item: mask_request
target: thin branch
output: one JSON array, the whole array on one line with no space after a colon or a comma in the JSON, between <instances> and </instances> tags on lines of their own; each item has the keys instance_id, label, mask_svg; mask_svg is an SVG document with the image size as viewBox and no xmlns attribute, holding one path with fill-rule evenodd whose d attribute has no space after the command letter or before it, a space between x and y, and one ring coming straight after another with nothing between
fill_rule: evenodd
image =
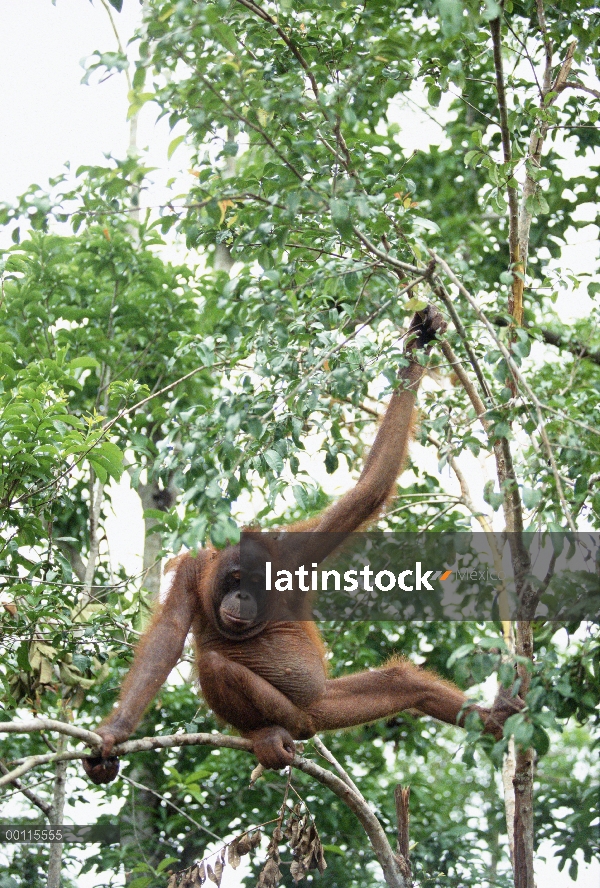
<instances>
[{"instance_id":1,"label":"thin branch","mask_svg":"<svg viewBox=\"0 0 600 888\"><path fill-rule=\"evenodd\" d=\"M550 85L553 55L553 44L548 29L545 14L544 4L543 0L536 0L536 7L538 22L544 45L545 55L545 64L543 92L546 92Z\"/></svg>"},{"instance_id":2,"label":"thin branch","mask_svg":"<svg viewBox=\"0 0 600 888\"><path fill-rule=\"evenodd\" d=\"M360 230L356 225L352 225L355 234L361 242L371 253L379 258L385 264L397 270L417 275L423 276L425 269L401 261L375 246ZM428 273L427 278L430 273L427 268Z\"/></svg>"},{"instance_id":3,"label":"thin branch","mask_svg":"<svg viewBox=\"0 0 600 888\"><path fill-rule=\"evenodd\" d=\"M449 295L440 278L436 276L433 282L432 288L434 293L443 301L449 313L455 328L462 341L472 367L486 399L491 406L493 402L492 394L479 364L477 357L471 345L470 340L459 316Z\"/></svg>"},{"instance_id":4,"label":"thin branch","mask_svg":"<svg viewBox=\"0 0 600 888\"><path fill-rule=\"evenodd\" d=\"M126 53L121 41L114 19L111 8L105 0L101 0L101 3L105 10L109 18L112 30L116 39L118 50L122 55L126 56ZM128 87L128 91L131 92L132 88L132 84L128 67L125 72Z\"/></svg>"},{"instance_id":5,"label":"thin branch","mask_svg":"<svg viewBox=\"0 0 600 888\"><path fill-rule=\"evenodd\" d=\"M559 92L569 88L585 92L594 96L595 98L600 99L600 91L596 90L585 85L577 80L570 80L556 86L556 91Z\"/></svg>"},{"instance_id":6,"label":"thin branch","mask_svg":"<svg viewBox=\"0 0 600 888\"><path fill-rule=\"evenodd\" d=\"M344 802L356 816L366 833L382 868L385 881L390 888L410 888L410 880L402 871L400 860L393 852L380 822L367 803L353 791L344 780L310 760L296 756L292 764L328 788Z\"/></svg>"},{"instance_id":7,"label":"thin branch","mask_svg":"<svg viewBox=\"0 0 600 888\"><path fill-rule=\"evenodd\" d=\"M545 120L531 133L526 166L526 176L521 201L519 216L519 247L523 276L527 269L530 230L532 219L531 201L537 190L538 186L528 167L528 163L539 169L543 146L549 127L549 122ZM544 36L546 52L546 60L540 104L540 109L547 109L552 105L560 92L563 84L567 82L571 67L577 42L573 41L567 49L564 61L554 83L552 83L552 43L547 34L543 4L542 0L537 0L538 16L541 31Z\"/></svg>"},{"instance_id":8,"label":"thin branch","mask_svg":"<svg viewBox=\"0 0 600 888\"><path fill-rule=\"evenodd\" d=\"M325 745L317 735L312 738L313 744L318 751L329 763L333 765L338 774L344 781L356 794L360 798L365 801L364 797L350 776L333 754Z\"/></svg>"},{"instance_id":9,"label":"thin branch","mask_svg":"<svg viewBox=\"0 0 600 888\"><path fill-rule=\"evenodd\" d=\"M222 838L213 832L207 827L192 818L188 813L162 794L148 786L137 782L127 775L121 774L121 779L138 789L153 795L166 805L170 807L191 823L195 828L205 832L220 843L222 843Z\"/></svg>"},{"instance_id":10,"label":"thin branch","mask_svg":"<svg viewBox=\"0 0 600 888\"><path fill-rule=\"evenodd\" d=\"M37 717L29 720L21 721L4 722L0 723L0 733L32 733L44 731L51 731L70 736L83 742L90 746L101 746L103 741L100 735L86 729L66 723L57 719L43 718Z\"/></svg>"},{"instance_id":11,"label":"thin branch","mask_svg":"<svg viewBox=\"0 0 600 888\"><path fill-rule=\"evenodd\" d=\"M21 781L15 778L12 782L16 790L23 794L30 802L40 809L45 816L49 817L53 806L45 801L30 789L23 785ZM0 771L3 775L10 774L9 770L4 763L0 760Z\"/></svg>"},{"instance_id":12,"label":"thin branch","mask_svg":"<svg viewBox=\"0 0 600 888\"><path fill-rule=\"evenodd\" d=\"M244 6L258 16L264 21L272 25L281 38L288 47L303 69L310 82L312 90L316 100L319 100L319 90L314 76L309 66L294 41L288 36L283 28L265 11L256 3L251 0L236 0L239 4Z\"/></svg>"},{"instance_id":13,"label":"thin branch","mask_svg":"<svg viewBox=\"0 0 600 888\"><path fill-rule=\"evenodd\" d=\"M481 110L481 108L474 105L467 100L464 95L448 87L448 92L453 95L460 101L495 128L498 124L497 120L490 117Z\"/></svg>"},{"instance_id":14,"label":"thin branch","mask_svg":"<svg viewBox=\"0 0 600 888\"><path fill-rule=\"evenodd\" d=\"M563 513L572 532L576 532L576 528L568 505L565 497L562 483L550 441L547 432L541 403L527 382L506 346L498 336L494 327L479 307L476 301L445 261L433 251L429 251L440 267L457 287L469 303L492 337L497 347L502 353L505 360L511 371L518 380L523 389L527 394L534 406L537 417L542 443L550 463Z\"/></svg>"},{"instance_id":15,"label":"thin branch","mask_svg":"<svg viewBox=\"0 0 600 888\"><path fill-rule=\"evenodd\" d=\"M574 356L587 359L600 366L600 351L596 350L592 350L579 341L571 342L566 341L558 334L546 328L540 328L540 332L545 342L558 348L571 352Z\"/></svg>"},{"instance_id":16,"label":"thin branch","mask_svg":"<svg viewBox=\"0 0 600 888\"><path fill-rule=\"evenodd\" d=\"M123 743L115 747L114 754L119 756L152 749L175 748L184 746L209 745L219 748L228 748L252 751L252 742L243 738L218 734L199 733L197 734L183 734L149 737ZM31 722L0 723L0 732L25 733L47 729L73 736L77 736L92 749L99 749L103 743L100 736L89 731L49 719L36 719ZM70 761L89 757L90 753L79 750L42 754L14 760L15 768L0 778L0 786L10 783L35 767L57 761ZM45 723L53 727L43 728L37 723Z\"/></svg>"},{"instance_id":17,"label":"thin branch","mask_svg":"<svg viewBox=\"0 0 600 888\"><path fill-rule=\"evenodd\" d=\"M516 185L511 185L507 179L507 192L509 211L509 237L510 259L513 272L513 277L509 307L509 312L519 327L522 323L523 313L523 279L521 265L521 257L519 251L519 217L518 190ZM512 153L502 58L501 29L501 17L490 22L490 26L493 45L493 53L497 92L504 163L508 165L512 164ZM512 179L512 171L509 166L509 175Z\"/></svg>"}]
</instances>

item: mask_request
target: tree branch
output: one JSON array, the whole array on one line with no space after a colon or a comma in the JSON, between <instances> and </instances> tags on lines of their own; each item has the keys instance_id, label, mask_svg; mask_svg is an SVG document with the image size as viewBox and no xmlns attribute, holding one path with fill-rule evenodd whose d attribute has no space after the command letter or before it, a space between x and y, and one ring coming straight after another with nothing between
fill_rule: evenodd
<instances>
[{"instance_id":1,"label":"tree branch","mask_svg":"<svg viewBox=\"0 0 600 888\"><path fill-rule=\"evenodd\" d=\"M33 804L40 809L45 816L49 817L52 809L52 805L46 802L30 789L23 785L20 780L14 779L11 784ZM10 773L4 762L0 761L0 774L5 775Z\"/></svg>"},{"instance_id":2,"label":"tree branch","mask_svg":"<svg viewBox=\"0 0 600 888\"><path fill-rule=\"evenodd\" d=\"M556 86L556 91L559 92L569 88L585 92L599 99L600 99L600 91L596 90L585 85L577 80L570 80Z\"/></svg>"},{"instance_id":3,"label":"tree branch","mask_svg":"<svg viewBox=\"0 0 600 888\"><path fill-rule=\"evenodd\" d=\"M530 207L531 199L536 192L538 186L529 169L528 164L539 168L544 141L549 128L549 121L545 120L532 132L529 145L526 168L527 172L523 189L519 214L519 248L522 265L523 275L526 273L528 256L529 240L532 218L532 211ZM541 31L544 36L546 51L546 60L540 104L541 109L548 108L553 104L563 85L567 81L577 43L573 41L567 49L565 59L553 85L551 80L552 70L552 44L547 34L542 0L537 0L538 16Z\"/></svg>"},{"instance_id":4,"label":"tree branch","mask_svg":"<svg viewBox=\"0 0 600 888\"><path fill-rule=\"evenodd\" d=\"M434 252L430 250L431 255L464 296L488 331L504 358L511 371L515 376L533 404L536 412L542 443L550 464L555 481L557 492L565 518L572 532L576 532L576 528L564 494L563 486L547 432L542 410L542 405L524 377L509 351L498 336L494 327L479 307L476 301L445 261ZM517 488L513 495L519 496Z\"/></svg>"},{"instance_id":5,"label":"tree branch","mask_svg":"<svg viewBox=\"0 0 600 888\"><path fill-rule=\"evenodd\" d=\"M493 402L492 394L479 364L477 357L472 347L466 331L449 295L440 278L436 276L432 286L433 291L444 303L452 319L455 328L462 341L464 347L474 372L486 399L491 406ZM456 373L462 379L460 373L462 372L465 380L469 379L462 369ZM455 361L457 367L459 364L458 359L453 354L453 364ZM481 404L481 402L473 387L474 396ZM472 387L470 381L468 384ZM468 390L467 393L471 397ZM479 411L476 412L480 415Z\"/></svg>"},{"instance_id":6,"label":"tree branch","mask_svg":"<svg viewBox=\"0 0 600 888\"><path fill-rule=\"evenodd\" d=\"M352 225L355 234L368 251L379 258L382 262L395 270L414 274L422 277L427 270L398 260L385 251L380 249L372 243L356 225Z\"/></svg>"},{"instance_id":7,"label":"tree branch","mask_svg":"<svg viewBox=\"0 0 600 888\"><path fill-rule=\"evenodd\" d=\"M507 193L509 209L509 240L510 258L513 276L509 309L511 315L519 326L522 324L523 312L523 282L518 232L519 224L518 187L509 183L513 173L510 167L507 182ZM490 26L493 45L493 53L500 122L501 137L503 150L504 164L512 164L512 154L502 59L501 30L501 17L490 21Z\"/></svg>"},{"instance_id":8,"label":"tree branch","mask_svg":"<svg viewBox=\"0 0 600 888\"><path fill-rule=\"evenodd\" d=\"M296 753L292 765L313 778L336 794L357 817L368 837L383 871L385 881L390 888L410 888L410 883L402 872L402 860L394 854L381 824L362 795L337 762L337 768L345 774L344 779ZM250 740L218 733L199 733L148 737L122 743L115 747L114 754L119 756L145 750L200 745L208 745L218 748L230 748L252 752L252 744ZM0 723L0 733L30 733L36 731L49 730L83 739L91 748L99 748L103 739L95 733L56 720L36 718L29 721L5 723ZM0 786L13 782L17 777L38 765L53 762L64 762L88 757L90 753L79 750L51 753L46 755L30 756L23 760L19 767L0 778ZM327 750L329 761L334 758Z\"/></svg>"},{"instance_id":9,"label":"tree branch","mask_svg":"<svg viewBox=\"0 0 600 888\"><path fill-rule=\"evenodd\" d=\"M314 76L309 66L294 41L289 37L281 26L265 11L256 3L251 0L236 0L239 4L244 6L264 21L272 25L280 37L300 64L309 80L315 99L319 100L319 90Z\"/></svg>"},{"instance_id":10,"label":"tree branch","mask_svg":"<svg viewBox=\"0 0 600 888\"><path fill-rule=\"evenodd\" d=\"M561 335L546 328L539 328L545 342L562 350L568 351L577 357L587 359L600 366L600 350L592 350L579 341L570 342L565 340Z\"/></svg>"},{"instance_id":11,"label":"tree branch","mask_svg":"<svg viewBox=\"0 0 600 888\"><path fill-rule=\"evenodd\" d=\"M358 796L343 779L313 762L296 755L292 765L310 776L328 788L344 802L353 812L363 827L370 841L379 862L382 868L385 881L390 888L410 888L410 878L406 878L402 871L400 861L404 858L397 858L390 845L381 824L378 819L362 796Z\"/></svg>"}]
</instances>

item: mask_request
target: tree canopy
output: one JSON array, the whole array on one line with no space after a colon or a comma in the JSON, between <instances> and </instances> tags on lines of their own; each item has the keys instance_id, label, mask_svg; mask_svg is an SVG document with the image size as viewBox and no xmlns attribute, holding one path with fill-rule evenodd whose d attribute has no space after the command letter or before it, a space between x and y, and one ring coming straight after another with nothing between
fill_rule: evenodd
<instances>
[{"instance_id":1,"label":"tree canopy","mask_svg":"<svg viewBox=\"0 0 600 888\"><path fill-rule=\"evenodd\" d=\"M111 706L152 600L158 594L162 556L239 539L240 526L276 527L317 514L335 488L356 477L394 385L408 317L432 300L450 321L444 350L436 349L420 400L410 470L378 527L390 531L506 530L514 538L528 532L600 531L600 333L598 331L598 98L600 18L591 2L143 0L140 28L128 47L99 47L86 76L130 76L130 119L152 102L177 132L168 150L191 157L186 193L173 193L160 207L145 199L153 174L140 153L57 174L47 187L33 186L13 204L0 204L0 225L13 238L0 260L0 681L2 682L2 723L37 715L92 729ZM429 666L467 689L516 662L526 713L516 716L497 745L474 729L464 735L409 714L324 738L391 838L396 830L395 783L410 784L412 874L417 884L532 887L533 820L524 801L511 830L531 842L510 869L504 755L516 744L515 772L534 811L536 842L547 840L559 867L573 878L597 853L597 765L600 642L596 623L408 622L324 624L333 676L380 664L397 651ZM305 832L314 857L318 836L328 869L305 877L328 886L381 885L381 872L363 829L350 808L307 773L266 774L249 786L253 764L246 751L197 745L133 754L123 761L125 780L102 790L101 803L123 801L121 846L103 846L87 857L82 872L97 868L98 884L157 887L229 843L226 871L240 860L237 837L262 827L263 843L244 859L243 883L273 886L305 874L292 865L300 858L292 836ZM144 508L145 553L135 577L113 562L106 527L117 485L128 477ZM213 716L199 702L192 686L177 679L164 688L144 720L143 736L217 730ZM57 782L35 784L61 762L7 781L22 797L23 820L54 817L61 808ZM0 887L45 884L51 846L8 846ZM5 776L19 758L49 751L39 733L8 733L1 739L0 769ZM73 805L90 795L75 766L67 764L68 793ZM64 885L76 884L81 858L66 844L62 860ZM523 549L513 549L515 571L526 594L531 570ZM569 268L567 245L586 242L585 261ZM122 0L102 2L118 27ZM418 127L427 120L436 136L419 142ZM305 757L326 762L308 741Z\"/></svg>"}]
</instances>

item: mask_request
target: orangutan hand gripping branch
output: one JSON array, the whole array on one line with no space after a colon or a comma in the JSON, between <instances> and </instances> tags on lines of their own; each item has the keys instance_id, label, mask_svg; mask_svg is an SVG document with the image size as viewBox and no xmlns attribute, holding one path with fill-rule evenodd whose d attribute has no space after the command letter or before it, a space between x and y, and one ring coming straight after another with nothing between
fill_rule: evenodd
<instances>
[{"instance_id":1,"label":"orangutan hand gripping branch","mask_svg":"<svg viewBox=\"0 0 600 888\"><path fill-rule=\"evenodd\" d=\"M111 755L114 745L126 740L136 728L144 712L180 658L189 629L193 631L199 680L204 698L216 715L253 742L254 751L262 766L278 769L290 764L294 755L294 740L305 740L322 731L346 728L390 716L410 707L449 724L462 724L469 710L479 713L486 732L501 738L503 722L522 705L502 694L491 709L467 704L465 695L456 686L403 659L394 659L381 668L331 680L327 678L322 640L314 623L305 619L261 621L256 596L240 570L240 545L218 551L206 550L177 557L167 567L175 573L171 589L140 642L116 708L97 730L104 740L100 757L84 760L85 771L95 783L109 782L117 775L118 763ZM408 364L399 371L399 385L392 397L363 470L354 488L307 527L319 534L318 541L327 540L326 533L345 534L355 531L377 516L391 494L406 456L416 395L425 367L415 358L418 351L428 352L437 335L447 327L439 312L430 306L412 318L405 351ZM327 543L317 544L317 562L328 554Z\"/></svg>"}]
</instances>

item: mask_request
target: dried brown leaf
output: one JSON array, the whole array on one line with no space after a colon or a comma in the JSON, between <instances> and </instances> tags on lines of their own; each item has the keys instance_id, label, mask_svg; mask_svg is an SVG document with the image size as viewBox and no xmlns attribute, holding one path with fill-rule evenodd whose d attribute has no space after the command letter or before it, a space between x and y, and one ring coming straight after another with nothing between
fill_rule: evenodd
<instances>
[{"instance_id":1,"label":"dried brown leaf","mask_svg":"<svg viewBox=\"0 0 600 888\"><path fill-rule=\"evenodd\" d=\"M201 865L196 864L191 871L192 883L193 888L199 888L203 885L206 880L206 877L204 869L204 864L199 864Z\"/></svg>"},{"instance_id":2,"label":"dried brown leaf","mask_svg":"<svg viewBox=\"0 0 600 888\"><path fill-rule=\"evenodd\" d=\"M295 883L304 878L306 874L307 870L302 861L298 860L294 860L291 865L290 871Z\"/></svg>"},{"instance_id":3,"label":"dried brown leaf","mask_svg":"<svg viewBox=\"0 0 600 888\"><path fill-rule=\"evenodd\" d=\"M214 871L217 882L217 885L220 885L222 878L224 867L223 861L220 856L215 862Z\"/></svg>"},{"instance_id":4,"label":"dried brown leaf","mask_svg":"<svg viewBox=\"0 0 600 888\"><path fill-rule=\"evenodd\" d=\"M275 860L269 859L261 871L257 885L257 888L274 888L278 885L282 875Z\"/></svg>"},{"instance_id":5,"label":"dried brown leaf","mask_svg":"<svg viewBox=\"0 0 600 888\"><path fill-rule=\"evenodd\" d=\"M252 838L247 832L241 836L237 839L236 845L237 851L239 855L243 856L249 853L252 849Z\"/></svg>"},{"instance_id":6,"label":"dried brown leaf","mask_svg":"<svg viewBox=\"0 0 600 888\"><path fill-rule=\"evenodd\" d=\"M237 845L237 841L235 840L229 844L227 851L227 857L229 865L234 869L237 869L241 861L241 857Z\"/></svg>"}]
</instances>

